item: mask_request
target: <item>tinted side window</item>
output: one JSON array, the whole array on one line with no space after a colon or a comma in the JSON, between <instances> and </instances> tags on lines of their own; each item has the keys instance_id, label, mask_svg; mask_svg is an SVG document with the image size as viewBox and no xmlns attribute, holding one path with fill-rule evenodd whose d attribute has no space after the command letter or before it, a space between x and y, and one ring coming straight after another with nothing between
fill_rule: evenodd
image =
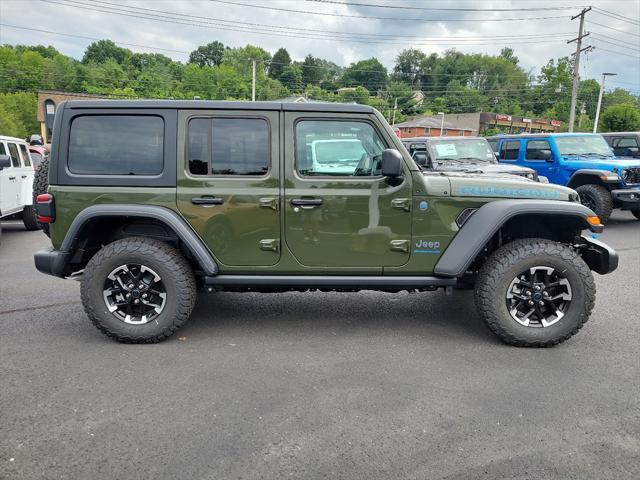
<instances>
[{"instance_id":1,"label":"tinted side window","mask_svg":"<svg viewBox=\"0 0 640 480\"><path fill-rule=\"evenodd\" d=\"M296 170L303 176L371 176L380 174L382 152L386 147L372 126L368 123L355 121L341 121L305 120L297 123L295 129L296 155Z\"/></svg>"},{"instance_id":2,"label":"tinted side window","mask_svg":"<svg viewBox=\"0 0 640 480\"><path fill-rule=\"evenodd\" d=\"M542 150L552 151L548 140L529 140L526 147L525 158L528 160L546 160L540 153L541 149Z\"/></svg>"},{"instance_id":3,"label":"tinted side window","mask_svg":"<svg viewBox=\"0 0 640 480\"><path fill-rule=\"evenodd\" d=\"M9 152L12 162L12 166L15 167L20 167L20 161L18 149L16 144L14 143L8 143Z\"/></svg>"},{"instance_id":4,"label":"tinted side window","mask_svg":"<svg viewBox=\"0 0 640 480\"><path fill-rule=\"evenodd\" d=\"M632 137L626 138L613 138L612 148L615 155L619 155L621 156L630 153L626 150L629 148L638 148L638 143L636 139Z\"/></svg>"},{"instance_id":5,"label":"tinted side window","mask_svg":"<svg viewBox=\"0 0 640 480\"><path fill-rule=\"evenodd\" d=\"M29 153L25 145L19 144L21 145L19 145L23 160L24 166L31 166L31 161Z\"/></svg>"},{"instance_id":6,"label":"tinted side window","mask_svg":"<svg viewBox=\"0 0 640 480\"><path fill-rule=\"evenodd\" d=\"M498 140L488 140L488 142L493 151L496 152L497 150L498 144Z\"/></svg>"},{"instance_id":7,"label":"tinted side window","mask_svg":"<svg viewBox=\"0 0 640 480\"><path fill-rule=\"evenodd\" d=\"M270 163L270 140L269 127L266 120L255 118L196 118L189 121L188 138L188 166L190 174L199 175L264 175L268 172Z\"/></svg>"},{"instance_id":8,"label":"tinted side window","mask_svg":"<svg viewBox=\"0 0 640 480\"><path fill-rule=\"evenodd\" d=\"M502 143L500 157L503 160L517 160L520 147L520 139L515 141L505 141Z\"/></svg>"},{"instance_id":9,"label":"tinted side window","mask_svg":"<svg viewBox=\"0 0 640 480\"><path fill-rule=\"evenodd\" d=\"M77 117L72 121L69 140L68 166L70 173L86 175L158 175L163 171L164 121L160 116L142 115L96 115Z\"/></svg>"},{"instance_id":10,"label":"tinted side window","mask_svg":"<svg viewBox=\"0 0 640 480\"><path fill-rule=\"evenodd\" d=\"M6 155L6 150L4 144L5 143L0 143L0 155Z\"/></svg>"}]
</instances>

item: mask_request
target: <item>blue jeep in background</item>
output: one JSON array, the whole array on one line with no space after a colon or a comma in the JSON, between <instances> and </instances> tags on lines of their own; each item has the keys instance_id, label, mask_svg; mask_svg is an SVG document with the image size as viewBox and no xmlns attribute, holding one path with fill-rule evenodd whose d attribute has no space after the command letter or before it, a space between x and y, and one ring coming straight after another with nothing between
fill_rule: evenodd
<instances>
[{"instance_id":1,"label":"blue jeep in background","mask_svg":"<svg viewBox=\"0 0 640 480\"><path fill-rule=\"evenodd\" d=\"M549 182L573 188L578 192L582 203L593 210L605 224L614 208L631 211L636 218L640 219L640 159L634 158L616 157L603 137L597 134L571 133L500 135L488 139L497 154L500 163L513 164L535 169L539 175L547 177Z\"/></svg>"}]
</instances>

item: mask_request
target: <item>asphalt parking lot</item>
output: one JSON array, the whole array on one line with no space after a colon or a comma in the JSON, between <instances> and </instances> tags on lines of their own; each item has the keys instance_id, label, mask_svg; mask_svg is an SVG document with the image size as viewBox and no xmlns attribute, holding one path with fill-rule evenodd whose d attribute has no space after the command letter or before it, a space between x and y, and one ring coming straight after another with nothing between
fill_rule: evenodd
<instances>
[{"instance_id":1,"label":"asphalt parking lot","mask_svg":"<svg viewBox=\"0 0 640 480\"><path fill-rule=\"evenodd\" d=\"M442 292L418 294L338 293L237 294L233 293L202 294L191 321L167 342L156 345L121 345L106 338L87 321L79 302L79 283L40 275L33 267L32 254L49 242L41 232L26 232L19 223L4 223L0 259L0 478L5 479L192 479L479 479L640 479L640 223L628 213L616 213L601 238L620 251L620 268L612 275L597 278L597 304L591 319L577 336L553 349L519 349L502 344L479 322L468 291L448 298Z\"/></svg>"}]
</instances>

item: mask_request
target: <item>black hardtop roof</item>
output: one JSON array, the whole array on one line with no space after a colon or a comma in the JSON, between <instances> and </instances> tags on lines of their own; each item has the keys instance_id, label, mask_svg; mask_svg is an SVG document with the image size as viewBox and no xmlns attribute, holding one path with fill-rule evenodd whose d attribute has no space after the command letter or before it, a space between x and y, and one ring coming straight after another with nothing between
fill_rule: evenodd
<instances>
[{"instance_id":1,"label":"black hardtop roof","mask_svg":"<svg viewBox=\"0 0 640 480\"><path fill-rule=\"evenodd\" d=\"M401 141L404 142L424 142L442 140L453 141L470 140L474 140L483 139L486 137L472 136L427 136L429 137L423 136L425 137L418 137L402 138Z\"/></svg>"},{"instance_id":2,"label":"black hardtop roof","mask_svg":"<svg viewBox=\"0 0 640 480\"><path fill-rule=\"evenodd\" d=\"M65 102L65 108L74 109L171 109L198 110L198 109L209 110L260 110L324 112L343 113L373 113L374 109L369 106L357 104L349 104L322 102L307 103L285 102L217 101L199 100L70 100Z\"/></svg>"},{"instance_id":3,"label":"black hardtop roof","mask_svg":"<svg viewBox=\"0 0 640 480\"><path fill-rule=\"evenodd\" d=\"M605 136L610 136L629 135L638 136L640 135L640 131L637 131L633 132L606 132L600 133L600 135Z\"/></svg>"}]
</instances>

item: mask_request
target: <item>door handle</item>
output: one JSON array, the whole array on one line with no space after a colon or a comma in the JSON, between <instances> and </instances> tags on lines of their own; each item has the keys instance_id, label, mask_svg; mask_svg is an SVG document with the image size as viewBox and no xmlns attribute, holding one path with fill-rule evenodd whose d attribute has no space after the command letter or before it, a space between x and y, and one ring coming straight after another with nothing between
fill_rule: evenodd
<instances>
[{"instance_id":1,"label":"door handle","mask_svg":"<svg viewBox=\"0 0 640 480\"><path fill-rule=\"evenodd\" d=\"M277 211L278 209L278 199L276 198L260 198L259 200L259 204L260 208L268 208Z\"/></svg>"},{"instance_id":2,"label":"door handle","mask_svg":"<svg viewBox=\"0 0 640 480\"><path fill-rule=\"evenodd\" d=\"M26 179L27 177L27 175L22 175L21 177L22 179Z\"/></svg>"},{"instance_id":3,"label":"door handle","mask_svg":"<svg viewBox=\"0 0 640 480\"><path fill-rule=\"evenodd\" d=\"M14 176L12 177L7 178L10 180L16 180L16 177Z\"/></svg>"},{"instance_id":4,"label":"door handle","mask_svg":"<svg viewBox=\"0 0 640 480\"><path fill-rule=\"evenodd\" d=\"M409 252L409 241L407 240L392 240L390 243L390 250L393 251L407 253Z\"/></svg>"},{"instance_id":5,"label":"door handle","mask_svg":"<svg viewBox=\"0 0 640 480\"><path fill-rule=\"evenodd\" d=\"M322 199L313 198L307 199L302 198L304 199L292 199L290 202L292 206L310 207L312 208L316 206L320 206L323 202Z\"/></svg>"},{"instance_id":6,"label":"door handle","mask_svg":"<svg viewBox=\"0 0 640 480\"><path fill-rule=\"evenodd\" d=\"M279 247L279 241L276 239L264 239L259 241L259 245L260 249L264 251L268 251L277 252Z\"/></svg>"},{"instance_id":7,"label":"door handle","mask_svg":"<svg viewBox=\"0 0 640 480\"><path fill-rule=\"evenodd\" d=\"M404 211L409 212L411 211L411 200L406 198L395 198L397 199L392 199L391 204L393 208L404 210Z\"/></svg>"},{"instance_id":8,"label":"door handle","mask_svg":"<svg viewBox=\"0 0 640 480\"><path fill-rule=\"evenodd\" d=\"M191 203L195 205L221 205L225 202L222 198L208 197L195 197L191 199Z\"/></svg>"}]
</instances>

